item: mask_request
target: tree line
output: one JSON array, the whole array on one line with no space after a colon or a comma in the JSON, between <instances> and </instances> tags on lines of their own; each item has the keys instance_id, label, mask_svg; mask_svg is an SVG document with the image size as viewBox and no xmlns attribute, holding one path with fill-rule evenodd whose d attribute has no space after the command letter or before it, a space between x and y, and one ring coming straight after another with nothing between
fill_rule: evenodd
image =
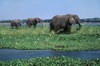
<instances>
[{"instance_id":1,"label":"tree line","mask_svg":"<svg viewBox=\"0 0 100 66\"><path fill-rule=\"evenodd\" d=\"M90 22L95 23L100 23L100 18L96 17L95 18L91 18L81 19L80 18L81 22L88 22L86 23ZM13 20L0 20L0 23L9 23ZM43 20L42 18L42 22L48 23L52 20L50 19L45 19ZM17 19L21 21L21 23L25 23L27 19L22 19L24 20ZM16 19L15 18L15 20L16 20Z\"/></svg>"}]
</instances>

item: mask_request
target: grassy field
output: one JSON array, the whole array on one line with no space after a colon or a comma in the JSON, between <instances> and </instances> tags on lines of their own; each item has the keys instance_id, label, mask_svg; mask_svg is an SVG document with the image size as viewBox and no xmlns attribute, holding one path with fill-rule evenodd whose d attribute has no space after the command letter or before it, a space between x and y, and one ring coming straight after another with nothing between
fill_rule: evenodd
<instances>
[{"instance_id":1,"label":"grassy field","mask_svg":"<svg viewBox=\"0 0 100 66\"><path fill-rule=\"evenodd\" d=\"M35 30L33 26L30 28L29 28L25 26L23 26L18 29L11 29L11 26L0 26L0 48L8 48L23 49L49 49L63 51L79 51L86 50L84 51L91 50L96 50L100 49L100 26L82 26L82 29L80 31L76 31L76 28L79 26L72 26L72 31L71 29L72 33L70 34L63 33L59 34L55 34L53 30L50 34L49 31L49 26L44 26L42 29L41 26L37 26L37 27Z\"/></svg>"}]
</instances>

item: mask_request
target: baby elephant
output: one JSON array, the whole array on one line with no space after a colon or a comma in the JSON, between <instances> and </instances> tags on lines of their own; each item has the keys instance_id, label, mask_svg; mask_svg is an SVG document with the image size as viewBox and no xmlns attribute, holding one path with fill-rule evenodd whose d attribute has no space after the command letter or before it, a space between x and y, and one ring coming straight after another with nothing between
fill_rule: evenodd
<instances>
[{"instance_id":1,"label":"baby elephant","mask_svg":"<svg viewBox=\"0 0 100 66\"><path fill-rule=\"evenodd\" d=\"M19 26L19 24L21 28L21 24L20 20L12 20L11 23L12 28L15 26L17 29Z\"/></svg>"}]
</instances>

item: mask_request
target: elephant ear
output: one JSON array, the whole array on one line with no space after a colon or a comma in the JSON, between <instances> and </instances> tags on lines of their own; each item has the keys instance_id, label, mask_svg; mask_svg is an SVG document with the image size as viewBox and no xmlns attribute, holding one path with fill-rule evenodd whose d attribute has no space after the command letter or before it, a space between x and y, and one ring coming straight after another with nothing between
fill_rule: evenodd
<instances>
[{"instance_id":1,"label":"elephant ear","mask_svg":"<svg viewBox=\"0 0 100 66\"><path fill-rule=\"evenodd\" d=\"M39 23L39 19L37 18L36 17L36 22Z\"/></svg>"},{"instance_id":2,"label":"elephant ear","mask_svg":"<svg viewBox=\"0 0 100 66\"><path fill-rule=\"evenodd\" d=\"M76 22L75 24L75 19L73 18L69 18L69 22L70 24L74 24L75 26Z\"/></svg>"}]
</instances>

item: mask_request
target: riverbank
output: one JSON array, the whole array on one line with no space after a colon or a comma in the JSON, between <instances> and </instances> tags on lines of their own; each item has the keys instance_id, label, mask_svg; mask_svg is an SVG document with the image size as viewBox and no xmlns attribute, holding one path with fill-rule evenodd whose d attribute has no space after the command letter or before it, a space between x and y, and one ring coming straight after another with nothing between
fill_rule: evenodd
<instances>
[{"instance_id":1,"label":"riverbank","mask_svg":"<svg viewBox=\"0 0 100 66\"><path fill-rule=\"evenodd\" d=\"M10 23L0 23L1 24L12 24ZM48 23L42 22L44 23L42 24L50 24ZM23 24L27 24L25 23L20 23ZM37 23L40 24L42 23Z\"/></svg>"},{"instance_id":2,"label":"riverbank","mask_svg":"<svg viewBox=\"0 0 100 66\"><path fill-rule=\"evenodd\" d=\"M100 22L94 22L96 23L90 22L82 22L82 24L100 24ZM43 22L43 24L50 24L47 22ZM0 23L1 24L11 24L9 23ZM21 24L25 24L27 23L23 23ZM42 23L37 23L40 24Z\"/></svg>"}]
</instances>

